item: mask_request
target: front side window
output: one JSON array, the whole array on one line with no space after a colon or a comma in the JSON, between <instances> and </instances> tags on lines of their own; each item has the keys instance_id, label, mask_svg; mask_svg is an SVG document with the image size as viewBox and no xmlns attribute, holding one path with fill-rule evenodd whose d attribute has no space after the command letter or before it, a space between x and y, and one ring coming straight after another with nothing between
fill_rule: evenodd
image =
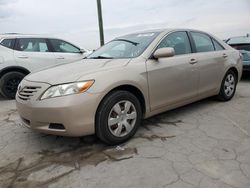
<instances>
[{"instance_id":1,"label":"front side window","mask_svg":"<svg viewBox=\"0 0 250 188\"><path fill-rule=\"evenodd\" d=\"M211 39L208 35L201 33L195 32L191 32L191 34L193 38L196 48L197 52L207 52L214 51L214 47Z\"/></svg>"},{"instance_id":2,"label":"front side window","mask_svg":"<svg viewBox=\"0 0 250 188\"><path fill-rule=\"evenodd\" d=\"M14 45L15 39L6 39L2 40L0 44L5 47L8 48L13 49Z\"/></svg>"},{"instance_id":3,"label":"front side window","mask_svg":"<svg viewBox=\"0 0 250 188\"><path fill-rule=\"evenodd\" d=\"M56 39L49 39L52 46L54 52L69 53L80 53L80 49L75 46L74 46L71 44L62 40Z\"/></svg>"},{"instance_id":4,"label":"front side window","mask_svg":"<svg viewBox=\"0 0 250 188\"><path fill-rule=\"evenodd\" d=\"M134 58L140 56L158 35L160 33L156 32L152 32L148 33L144 33L132 34L117 38L110 42L105 45L91 54L91 55L87 57L90 59L105 59L105 58L109 59L130 58Z\"/></svg>"},{"instance_id":5,"label":"front side window","mask_svg":"<svg viewBox=\"0 0 250 188\"><path fill-rule=\"evenodd\" d=\"M48 46L45 39L39 38L19 38L21 39L17 39L17 41L16 50L20 51L29 52L49 52Z\"/></svg>"},{"instance_id":6,"label":"front side window","mask_svg":"<svg viewBox=\"0 0 250 188\"><path fill-rule=\"evenodd\" d=\"M168 36L163 39L157 48L158 49L163 48L170 47L174 48L176 56L177 55L186 54L191 53L191 48L190 44L189 39L186 32L175 32L168 35Z\"/></svg>"}]
</instances>

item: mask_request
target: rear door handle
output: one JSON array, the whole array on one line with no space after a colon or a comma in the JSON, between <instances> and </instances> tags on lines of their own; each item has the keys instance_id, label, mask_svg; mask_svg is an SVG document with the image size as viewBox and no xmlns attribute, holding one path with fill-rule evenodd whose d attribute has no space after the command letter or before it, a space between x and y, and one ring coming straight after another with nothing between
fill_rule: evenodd
<instances>
[{"instance_id":1,"label":"rear door handle","mask_svg":"<svg viewBox=\"0 0 250 188\"><path fill-rule=\"evenodd\" d=\"M223 57L226 58L229 56L227 54L223 54Z\"/></svg>"},{"instance_id":2,"label":"rear door handle","mask_svg":"<svg viewBox=\"0 0 250 188\"><path fill-rule=\"evenodd\" d=\"M18 58L25 59L27 59L29 57L25 55L20 55L22 56L18 56Z\"/></svg>"},{"instance_id":3,"label":"rear door handle","mask_svg":"<svg viewBox=\"0 0 250 188\"><path fill-rule=\"evenodd\" d=\"M192 64L192 65L197 63L198 61L195 59L191 59L189 63Z\"/></svg>"}]
</instances>

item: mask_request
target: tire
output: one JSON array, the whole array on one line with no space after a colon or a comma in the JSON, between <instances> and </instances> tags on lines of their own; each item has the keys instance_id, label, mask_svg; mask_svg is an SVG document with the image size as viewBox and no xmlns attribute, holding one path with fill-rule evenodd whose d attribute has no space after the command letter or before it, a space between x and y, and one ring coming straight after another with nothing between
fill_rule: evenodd
<instances>
[{"instance_id":1,"label":"tire","mask_svg":"<svg viewBox=\"0 0 250 188\"><path fill-rule=\"evenodd\" d=\"M237 81L237 77L234 71L230 70L229 70L224 77L222 82L219 95L217 97L219 100L224 101L228 101L232 99L235 94L236 89L238 80Z\"/></svg>"},{"instance_id":2,"label":"tire","mask_svg":"<svg viewBox=\"0 0 250 188\"><path fill-rule=\"evenodd\" d=\"M104 142L109 145L115 145L120 144L126 141L130 138L133 137L141 123L142 116L142 112L140 103L138 99L131 93L126 91L114 91L104 98L99 107L97 111L96 117L96 121L95 125L97 137ZM129 107L126 110L125 106Z\"/></svg>"},{"instance_id":3,"label":"tire","mask_svg":"<svg viewBox=\"0 0 250 188\"><path fill-rule=\"evenodd\" d=\"M8 72L1 77L0 82L0 91L2 95L6 98L11 99L15 99L15 97L17 89L18 86L21 81L25 76L26 75L20 72Z\"/></svg>"}]
</instances>

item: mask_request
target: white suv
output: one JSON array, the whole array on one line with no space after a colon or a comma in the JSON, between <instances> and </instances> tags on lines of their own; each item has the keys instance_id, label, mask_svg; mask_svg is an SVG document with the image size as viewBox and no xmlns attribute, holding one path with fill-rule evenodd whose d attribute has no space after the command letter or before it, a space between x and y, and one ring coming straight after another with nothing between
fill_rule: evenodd
<instances>
[{"instance_id":1,"label":"white suv","mask_svg":"<svg viewBox=\"0 0 250 188\"><path fill-rule=\"evenodd\" d=\"M84 58L85 57L90 54L90 52L82 49L70 43L60 39L50 38L33 35L21 35L11 34L9 35L0 35L0 93L7 98L14 98L19 83L25 76L31 72L37 71L45 68L55 66L55 65L73 62Z\"/></svg>"}]
</instances>

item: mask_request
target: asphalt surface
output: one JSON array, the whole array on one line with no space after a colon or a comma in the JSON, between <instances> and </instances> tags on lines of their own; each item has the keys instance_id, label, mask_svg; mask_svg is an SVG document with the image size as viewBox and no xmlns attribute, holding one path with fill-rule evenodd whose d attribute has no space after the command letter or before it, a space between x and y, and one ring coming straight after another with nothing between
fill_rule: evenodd
<instances>
[{"instance_id":1,"label":"asphalt surface","mask_svg":"<svg viewBox=\"0 0 250 188\"><path fill-rule=\"evenodd\" d=\"M94 137L70 138L47 135L34 132L20 125L14 101L10 101L0 98L0 188L11 187L23 188L34 187L58 187L115 188L126 187L159 188L163 187L170 188L190 188L194 187L209 188L231 188L235 187L244 188L250 188L250 76L245 76L238 86L236 94L232 101L224 103L216 101L212 98L200 101L196 103L164 113L144 121L135 137L123 145L115 147L109 147L104 145Z\"/></svg>"}]
</instances>

